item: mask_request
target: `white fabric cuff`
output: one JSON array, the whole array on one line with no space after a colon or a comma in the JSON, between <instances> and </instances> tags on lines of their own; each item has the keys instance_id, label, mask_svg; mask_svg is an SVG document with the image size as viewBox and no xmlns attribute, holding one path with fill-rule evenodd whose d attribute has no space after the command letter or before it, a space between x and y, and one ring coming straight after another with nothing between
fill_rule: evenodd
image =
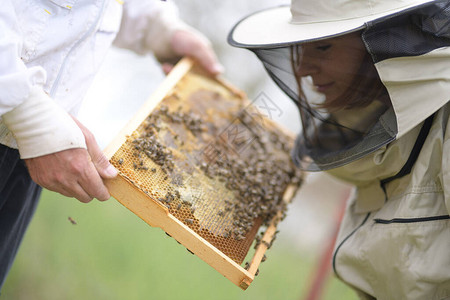
<instances>
[{"instance_id":1,"label":"white fabric cuff","mask_svg":"<svg viewBox=\"0 0 450 300\"><path fill-rule=\"evenodd\" d=\"M56 103L40 88L34 87L31 91L28 99L12 110L4 114L2 118L5 124L13 134L17 142L20 155L22 159L31 158L53 153L72 148L86 148L85 138L81 130L69 114L65 111Z\"/></svg>"}]
</instances>

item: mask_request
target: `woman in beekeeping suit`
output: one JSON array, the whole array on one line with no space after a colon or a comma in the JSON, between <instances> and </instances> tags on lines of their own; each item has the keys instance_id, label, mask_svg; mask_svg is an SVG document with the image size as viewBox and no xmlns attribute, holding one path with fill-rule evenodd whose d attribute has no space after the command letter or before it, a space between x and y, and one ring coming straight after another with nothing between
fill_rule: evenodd
<instances>
[{"instance_id":1,"label":"woman in beekeeping suit","mask_svg":"<svg viewBox=\"0 0 450 300\"><path fill-rule=\"evenodd\" d=\"M447 103L450 98L450 1L408 0L293 0L290 6L282 6L258 12L243 19L230 31L229 44L249 49L257 55L272 78L287 95L297 103L303 128L297 139L292 155L297 165L307 171L326 171L355 185L355 191L348 205L335 248L332 264L336 275L355 289L362 299L446 299L450 294L450 130L448 122L450 107Z\"/></svg>"}]
</instances>

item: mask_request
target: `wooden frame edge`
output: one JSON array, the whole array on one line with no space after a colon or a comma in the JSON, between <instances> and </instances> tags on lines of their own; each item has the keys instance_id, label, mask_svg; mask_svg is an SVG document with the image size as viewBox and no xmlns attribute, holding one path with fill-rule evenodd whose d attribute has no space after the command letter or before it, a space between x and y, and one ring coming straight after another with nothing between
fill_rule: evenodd
<instances>
[{"instance_id":1,"label":"wooden frame edge","mask_svg":"<svg viewBox=\"0 0 450 300\"><path fill-rule=\"evenodd\" d=\"M194 61L189 58L183 58L167 76L158 88L153 92L149 98L139 109L135 114L103 151L106 157L109 159L113 156L125 141L127 137L133 133L136 129L148 116L161 101L165 98L167 94L178 82L194 65Z\"/></svg>"},{"instance_id":2,"label":"wooden frame edge","mask_svg":"<svg viewBox=\"0 0 450 300\"><path fill-rule=\"evenodd\" d=\"M120 175L117 178L106 180L105 184L114 198L152 227L159 227L193 253L208 264L233 283L241 288L245 290L253 280L254 276L207 241L190 228L171 215L166 208L146 194L138 189L129 181ZM121 196L126 193L127 197ZM152 209L145 209L150 207ZM242 284L244 282L249 284Z\"/></svg>"},{"instance_id":3,"label":"wooden frame edge","mask_svg":"<svg viewBox=\"0 0 450 300\"><path fill-rule=\"evenodd\" d=\"M249 266L248 271L254 278L261 262L265 253L271 245L275 237L278 223L280 222L283 216L280 210L272 219L264 234L261 239L261 241L256 250L251 261ZM283 201L288 204L293 198L298 187L292 184L287 187L283 196Z\"/></svg>"},{"instance_id":4,"label":"wooden frame edge","mask_svg":"<svg viewBox=\"0 0 450 300\"><path fill-rule=\"evenodd\" d=\"M113 197L152 227L159 227L232 282L243 290L247 289L253 280L264 255L275 235L277 225L282 216L280 212L273 218L253 256L248 270L239 265L187 226L170 214L167 209L157 201L153 200L150 196L139 190L130 182L119 174L117 178L105 180L105 184ZM108 145L103 151L106 157L110 159L127 139L176 85L194 66L194 61L189 58L183 58L169 74L125 126ZM247 99L244 93L230 84L224 79L216 77L216 81L243 99ZM286 190L283 196L283 200L289 202L298 187L291 185ZM151 217L141 207L153 206ZM290 131L284 130L286 134L293 135ZM127 197L122 197L122 193L127 193ZM132 191L132 197L128 194Z\"/></svg>"}]
</instances>

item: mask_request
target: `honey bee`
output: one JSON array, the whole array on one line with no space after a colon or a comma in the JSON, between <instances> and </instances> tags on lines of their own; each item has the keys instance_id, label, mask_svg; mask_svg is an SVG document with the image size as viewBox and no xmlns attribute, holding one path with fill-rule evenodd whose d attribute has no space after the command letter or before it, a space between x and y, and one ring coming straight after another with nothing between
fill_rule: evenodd
<instances>
[{"instance_id":1,"label":"honey bee","mask_svg":"<svg viewBox=\"0 0 450 300\"><path fill-rule=\"evenodd\" d=\"M71 224L76 225L77 225L77 223L74 219L69 216L68 219L69 220Z\"/></svg>"},{"instance_id":2,"label":"honey bee","mask_svg":"<svg viewBox=\"0 0 450 300\"><path fill-rule=\"evenodd\" d=\"M266 241L262 240L261 243L267 247L267 249L269 249L271 245L269 245L271 244Z\"/></svg>"},{"instance_id":3,"label":"honey bee","mask_svg":"<svg viewBox=\"0 0 450 300\"><path fill-rule=\"evenodd\" d=\"M236 238L237 241L241 241L245 239L245 236L241 235L238 235Z\"/></svg>"}]
</instances>

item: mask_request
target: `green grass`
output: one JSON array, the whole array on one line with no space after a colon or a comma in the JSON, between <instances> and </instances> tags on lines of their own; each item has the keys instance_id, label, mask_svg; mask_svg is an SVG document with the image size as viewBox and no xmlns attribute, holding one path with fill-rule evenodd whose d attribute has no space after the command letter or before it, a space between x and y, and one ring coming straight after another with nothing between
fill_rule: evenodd
<instances>
[{"instance_id":1,"label":"green grass","mask_svg":"<svg viewBox=\"0 0 450 300\"><path fill-rule=\"evenodd\" d=\"M151 299L166 300L193 299L198 300L205 299L224 300L237 299L301 299L305 292L316 260L312 253L304 253L294 249L285 241L277 241L267 253L268 259L261 266L259 275L245 292L241 290L196 256L189 253L173 239L165 235L163 231L149 226L113 199L103 203L96 201L86 204L44 190L41 201L2 292L1 299L27 300L80 299L110 300L121 299L132 300ZM355 294L344 285L332 277L327 286L323 299L356 299ZM73 218L78 225L71 224L67 217Z\"/></svg>"}]
</instances>

